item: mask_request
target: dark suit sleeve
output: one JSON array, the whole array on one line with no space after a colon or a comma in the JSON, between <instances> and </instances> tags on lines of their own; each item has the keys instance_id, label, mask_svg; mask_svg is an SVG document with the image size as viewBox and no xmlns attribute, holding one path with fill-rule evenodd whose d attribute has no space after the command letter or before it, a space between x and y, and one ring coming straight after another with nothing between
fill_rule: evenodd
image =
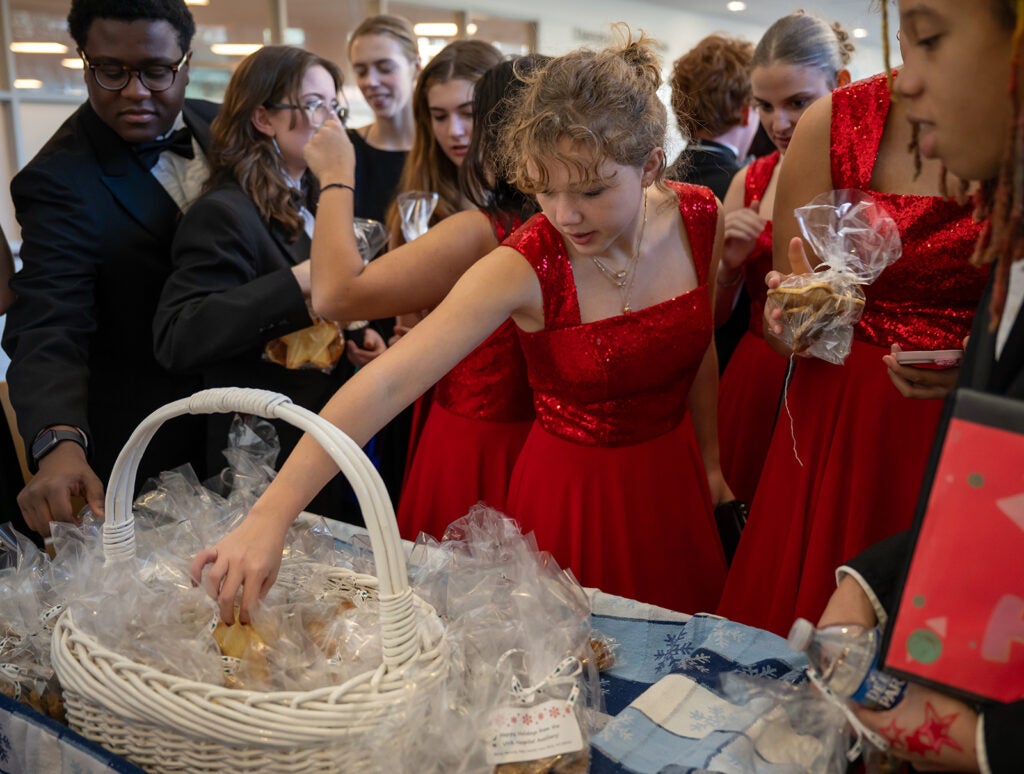
<instances>
[{"instance_id":1,"label":"dark suit sleeve","mask_svg":"<svg viewBox=\"0 0 1024 774\"><path fill-rule=\"evenodd\" d=\"M254 206L239 190L213 192L198 199L186 213L176 233L172 251L173 270L164 287L153 323L156 359L169 370L191 370L250 352L277 337L312 324L300 289L287 260L259 218Z\"/></svg>"},{"instance_id":2,"label":"dark suit sleeve","mask_svg":"<svg viewBox=\"0 0 1024 774\"><path fill-rule=\"evenodd\" d=\"M1024 728L1024 701L1012 704L991 706L986 708L983 713L985 750L991 774L1020 774L1024 769L1024 744L1021 740L1021 733Z\"/></svg>"},{"instance_id":3,"label":"dark suit sleeve","mask_svg":"<svg viewBox=\"0 0 1024 774\"><path fill-rule=\"evenodd\" d=\"M95 299L102 228L83 193L74 187L72 174L58 175L53 168L31 165L17 175L12 183L12 194L22 233L21 257L23 268L10 282L18 298L8 312L3 341L5 349L12 361L8 374L12 402L17 415L20 432L28 445L43 427L55 424L72 424L90 433L87 410L90 350L97 327Z\"/></svg>"},{"instance_id":4,"label":"dark suit sleeve","mask_svg":"<svg viewBox=\"0 0 1024 774\"><path fill-rule=\"evenodd\" d=\"M888 615L892 614L895 608L901 577L911 549L911 532L904 531L871 546L845 565L856 570L872 589Z\"/></svg>"}]
</instances>

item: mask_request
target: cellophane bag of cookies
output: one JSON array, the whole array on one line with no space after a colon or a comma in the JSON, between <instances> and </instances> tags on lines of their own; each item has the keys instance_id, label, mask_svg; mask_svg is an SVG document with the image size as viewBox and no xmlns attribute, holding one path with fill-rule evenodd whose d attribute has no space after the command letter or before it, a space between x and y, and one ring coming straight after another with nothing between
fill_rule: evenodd
<instances>
[{"instance_id":1,"label":"cellophane bag of cookies","mask_svg":"<svg viewBox=\"0 0 1024 774\"><path fill-rule=\"evenodd\" d=\"M768 290L768 300L782 310L782 340L794 353L803 353L840 365L849 354L855 324L860 320L866 300L863 288L875 281L885 268L898 259L902 249L898 229L890 214L864 191L843 188L822 194L794 212L805 239L821 261L812 273L790 275L777 288Z\"/></svg>"},{"instance_id":2,"label":"cellophane bag of cookies","mask_svg":"<svg viewBox=\"0 0 1024 774\"><path fill-rule=\"evenodd\" d=\"M316 369L328 374L332 372L345 352L344 325L321 317L307 304L311 321L311 325L272 340L264 346L263 359L290 369ZM386 246L389 236L387 229L379 221L362 218L354 218L354 229L357 246L364 263L368 263Z\"/></svg>"},{"instance_id":3,"label":"cellophane bag of cookies","mask_svg":"<svg viewBox=\"0 0 1024 774\"><path fill-rule=\"evenodd\" d=\"M408 760L430 761L429 771L489 774L496 772L586 772L589 759L589 736L599 724L600 688L591 640L589 599L576 580L536 546L532 534L523 536L515 522L493 510L477 505L464 517L452 523L441 541L421 534L409 558L410 580L417 593L434 606L445 623L454 661L448 678L434 697L427 721L417 721L423 731L412 740L423 750L385 750L392 758L377 756L381 770L408 770Z\"/></svg>"},{"instance_id":4,"label":"cellophane bag of cookies","mask_svg":"<svg viewBox=\"0 0 1024 774\"><path fill-rule=\"evenodd\" d=\"M59 720L64 716L59 688L50 661L50 635L57 616L62 608L53 587L50 559L26 537L15 530L10 523L0 525L0 693L27 704L49 716Z\"/></svg>"}]
</instances>

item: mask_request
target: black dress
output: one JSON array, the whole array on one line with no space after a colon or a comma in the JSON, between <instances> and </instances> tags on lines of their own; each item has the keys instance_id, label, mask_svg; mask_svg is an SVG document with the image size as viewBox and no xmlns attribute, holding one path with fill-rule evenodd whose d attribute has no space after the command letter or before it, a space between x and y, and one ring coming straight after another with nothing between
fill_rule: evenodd
<instances>
[{"instance_id":1,"label":"black dress","mask_svg":"<svg viewBox=\"0 0 1024 774\"><path fill-rule=\"evenodd\" d=\"M395 197L408 151L379 150L368 143L357 129L348 129L348 135L354 147L356 160L354 216L385 222L387 211ZM368 450L385 483L393 502L397 506L405 471L413 409L407 408L398 415L375 436ZM373 327L387 340L393 335L394 318L373 321Z\"/></svg>"}]
</instances>

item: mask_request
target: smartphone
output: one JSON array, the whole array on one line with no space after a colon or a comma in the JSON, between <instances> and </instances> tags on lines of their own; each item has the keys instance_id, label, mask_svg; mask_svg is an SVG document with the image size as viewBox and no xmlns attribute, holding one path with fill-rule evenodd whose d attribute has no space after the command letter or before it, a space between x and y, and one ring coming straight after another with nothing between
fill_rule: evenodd
<instances>
[{"instance_id":1,"label":"smartphone","mask_svg":"<svg viewBox=\"0 0 1024 774\"><path fill-rule=\"evenodd\" d=\"M948 368L960 366L963 355L963 350L933 350L929 351L903 351L894 353L893 356L900 365L929 368Z\"/></svg>"}]
</instances>

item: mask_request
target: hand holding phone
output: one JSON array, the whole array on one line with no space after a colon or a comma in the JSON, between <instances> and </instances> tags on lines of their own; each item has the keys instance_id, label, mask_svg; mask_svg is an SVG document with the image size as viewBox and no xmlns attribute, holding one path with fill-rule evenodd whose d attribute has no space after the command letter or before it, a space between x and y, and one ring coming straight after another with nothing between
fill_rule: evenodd
<instances>
[{"instance_id":1,"label":"hand holding phone","mask_svg":"<svg viewBox=\"0 0 1024 774\"><path fill-rule=\"evenodd\" d=\"M963 355L963 350L951 350L901 351L891 353L898 364L923 368L945 368L958 367L962 361Z\"/></svg>"}]
</instances>

